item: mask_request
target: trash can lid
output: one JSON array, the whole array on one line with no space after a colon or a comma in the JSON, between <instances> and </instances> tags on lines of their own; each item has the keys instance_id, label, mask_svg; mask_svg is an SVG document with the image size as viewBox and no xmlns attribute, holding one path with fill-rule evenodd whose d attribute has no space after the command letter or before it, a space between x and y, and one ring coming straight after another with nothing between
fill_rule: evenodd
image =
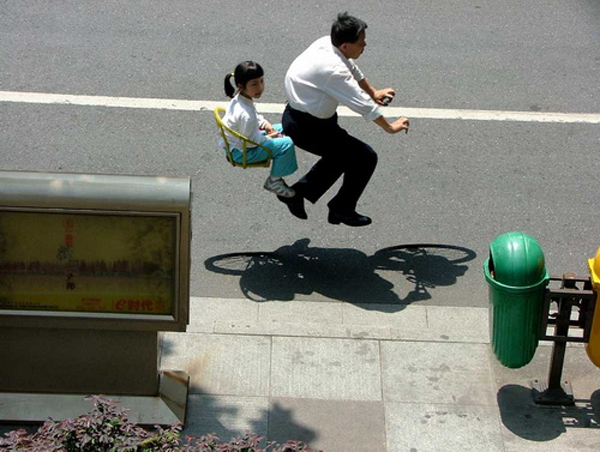
<instances>
[{"instance_id":1,"label":"trash can lid","mask_svg":"<svg viewBox=\"0 0 600 452\"><path fill-rule=\"evenodd\" d=\"M503 284L514 286L528 286L533 285L543 280L547 274L545 267L545 260L541 247L535 239L526 233L518 232L510 232L498 236L490 245L490 267L493 267L494 275L494 279Z\"/></svg>"}]
</instances>

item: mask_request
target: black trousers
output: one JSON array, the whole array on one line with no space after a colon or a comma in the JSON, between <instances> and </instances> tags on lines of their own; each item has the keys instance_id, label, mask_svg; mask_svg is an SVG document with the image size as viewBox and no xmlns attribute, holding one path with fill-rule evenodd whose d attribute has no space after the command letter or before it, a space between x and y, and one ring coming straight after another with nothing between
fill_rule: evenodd
<instances>
[{"instance_id":1,"label":"black trousers","mask_svg":"<svg viewBox=\"0 0 600 452\"><path fill-rule=\"evenodd\" d=\"M343 183L339 191L328 204L329 208L338 212L349 213L354 212L358 201L370 179L375 169L377 162L377 154L370 146L352 136L345 130L339 126L337 114L327 119L320 119L308 114L294 109L287 105L283 114L282 123L284 133L291 138L296 146L321 157L308 173L293 185L294 190L312 203L316 203L325 192L343 175Z\"/></svg>"}]
</instances>

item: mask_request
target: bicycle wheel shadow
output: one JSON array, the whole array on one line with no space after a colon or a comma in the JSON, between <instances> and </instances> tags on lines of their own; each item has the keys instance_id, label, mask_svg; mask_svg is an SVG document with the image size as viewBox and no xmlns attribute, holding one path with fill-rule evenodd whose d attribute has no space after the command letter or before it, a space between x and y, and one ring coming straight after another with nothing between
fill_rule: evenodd
<instances>
[{"instance_id":1,"label":"bicycle wheel shadow","mask_svg":"<svg viewBox=\"0 0 600 452\"><path fill-rule=\"evenodd\" d=\"M462 247L438 244L427 244L401 245L380 250L370 257L361 251L347 248L329 248L309 247L310 240L305 238L271 252L230 253L211 257L205 261L205 269L217 273L240 277L240 288L246 297L255 301L292 301L299 295L321 294L325 297L354 304L370 303L399 305L399 309L410 303L431 298L430 290L442 286L452 286L469 268L463 264L477 257L474 251ZM378 273L400 272L412 288L408 293L398 294L393 284Z\"/></svg>"}]
</instances>

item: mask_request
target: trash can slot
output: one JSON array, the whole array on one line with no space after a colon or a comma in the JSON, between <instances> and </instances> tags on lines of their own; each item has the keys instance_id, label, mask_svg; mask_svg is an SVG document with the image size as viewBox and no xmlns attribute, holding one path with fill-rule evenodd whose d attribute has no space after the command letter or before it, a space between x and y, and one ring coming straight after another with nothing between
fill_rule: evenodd
<instances>
[{"instance_id":1,"label":"trash can slot","mask_svg":"<svg viewBox=\"0 0 600 452\"><path fill-rule=\"evenodd\" d=\"M495 270L493 257L490 251L488 262L488 268L490 275L493 278L491 279L495 279Z\"/></svg>"}]
</instances>

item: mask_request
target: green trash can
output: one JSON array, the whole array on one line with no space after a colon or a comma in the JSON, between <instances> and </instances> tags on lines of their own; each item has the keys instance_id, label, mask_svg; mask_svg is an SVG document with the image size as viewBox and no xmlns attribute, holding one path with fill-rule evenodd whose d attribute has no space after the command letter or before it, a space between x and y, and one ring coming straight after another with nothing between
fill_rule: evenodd
<instances>
[{"instance_id":1,"label":"green trash can","mask_svg":"<svg viewBox=\"0 0 600 452\"><path fill-rule=\"evenodd\" d=\"M545 259L541 248L537 241L526 233L518 232L509 232L499 236L490 245L490 255L484 264L484 274L489 287L490 315L490 332L492 348L499 362L508 368L519 368L529 363L533 357L538 345L545 289L550 280L545 265Z\"/></svg>"}]
</instances>

